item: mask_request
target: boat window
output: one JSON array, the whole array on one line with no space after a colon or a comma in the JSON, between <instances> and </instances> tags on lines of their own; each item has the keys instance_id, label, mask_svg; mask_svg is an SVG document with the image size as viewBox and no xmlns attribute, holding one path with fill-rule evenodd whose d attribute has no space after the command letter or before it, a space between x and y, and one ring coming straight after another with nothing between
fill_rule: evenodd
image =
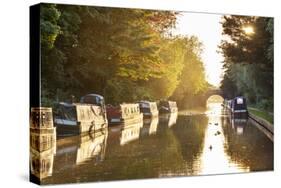
<instances>
[{"instance_id":1,"label":"boat window","mask_svg":"<svg viewBox=\"0 0 281 188\"><path fill-rule=\"evenodd\" d=\"M243 99L241 98L237 98L237 104L243 104Z\"/></svg>"}]
</instances>

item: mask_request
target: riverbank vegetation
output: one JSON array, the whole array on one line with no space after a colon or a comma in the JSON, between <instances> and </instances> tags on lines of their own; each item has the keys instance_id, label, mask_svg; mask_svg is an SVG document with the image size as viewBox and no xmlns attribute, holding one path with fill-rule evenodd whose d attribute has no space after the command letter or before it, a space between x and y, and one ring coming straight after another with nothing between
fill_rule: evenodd
<instances>
[{"instance_id":1,"label":"riverbank vegetation","mask_svg":"<svg viewBox=\"0 0 281 188\"><path fill-rule=\"evenodd\" d=\"M173 35L172 31L175 27L179 12L132 9L108 8L98 7L46 4L42 4L40 17L41 41L42 106L51 106L54 102L67 101L74 95L77 101L82 96L89 93L95 93L103 95L107 103L116 104L123 102L132 102L140 100L151 100L155 101L169 99L176 100L181 107L190 107L205 104L204 94L208 87L205 75L203 63L201 59L202 45L196 36L188 36Z\"/></svg>"},{"instance_id":2,"label":"riverbank vegetation","mask_svg":"<svg viewBox=\"0 0 281 188\"><path fill-rule=\"evenodd\" d=\"M226 37L222 42L220 46L221 51L224 57L224 64L223 64L225 72L221 85L222 92L225 98L232 98L238 95L242 95L246 97L249 104L257 108L272 112L273 112L273 43L273 18L263 17L237 16L224 16L222 21L223 33Z\"/></svg>"},{"instance_id":3,"label":"riverbank vegetation","mask_svg":"<svg viewBox=\"0 0 281 188\"><path fill-rule=\"evenodd\" d=\"M255 108L249 107L248 109L251 114L252 112L252 114L261 118L267 121L272 124L273 124L274 120L273 115L274 114L263 110L260 110Z\"/></svg>"}]
</instances>

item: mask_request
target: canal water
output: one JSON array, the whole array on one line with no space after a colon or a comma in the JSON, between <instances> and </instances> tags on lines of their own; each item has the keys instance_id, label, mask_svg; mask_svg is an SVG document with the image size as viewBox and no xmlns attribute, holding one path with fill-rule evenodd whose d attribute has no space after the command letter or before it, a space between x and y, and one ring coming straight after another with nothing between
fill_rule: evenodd
<instances>
[{"instance_id":1,"label":"canal water","mask_svg":"<svg viewBox=\"0 0 281 188\"><path fill-rule=\"evenodd\" d=\"M50 175L42 180L42 184L49 184L81 182L115 180L166 177L231 173L273 170L273 143L256 127L247 120L239 119L231 119L230 115L225 112L219 103L214 103L203 113L192 113L185 111L174 114L167 114L151 120L145 120L143 124L110 127L108 130L104 130L86 135L65 138L57 140L56 151L53 155L53 162L49 173Z\"/></svg>"}]
</instances>

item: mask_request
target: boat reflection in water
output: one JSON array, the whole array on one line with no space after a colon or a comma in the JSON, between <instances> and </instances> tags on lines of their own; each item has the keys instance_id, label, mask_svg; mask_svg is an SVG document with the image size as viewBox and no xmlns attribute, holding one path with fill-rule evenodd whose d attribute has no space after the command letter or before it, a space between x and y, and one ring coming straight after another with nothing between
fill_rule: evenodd
<instances>
[{"instance_id":1,"label":"boat reflection in water","mask_svg":"<svg viewBox=\"0 0 281 188\"><path fill-rule=\"evenodd\" d=\"M140 121L140 122L129 124L127 124L127 123L115 126L109 128L109 137L110 143L107 144L111 145L115 145L117 143L122 146L135 140L139 139L140 135L140 131L143 126L143 121Z\"/></svg>"},{"instance_id":2,"label":"boat reflection in water","mask_svg":"<svg viewBox=\"0 0 281 188\"><path fill-rule=\"evenodd\" d=\"M232 127L230 117L225 115L221 116L221 106L216 104L211 106L208 113L200 115L183 115L180 113L176 120L176 124L169 128L169 117L176 117L175 115L171 116L159 116L156 134L148 135L153 126L148 124L136 124L116 125L108 128L108 136L92 136L93 138L90 143L90 138L70 137L58 140L52 176L43 179L43 184L65 183L133 179L182 176L193 175L222 174L227 173L256 171L273 170L273 143L257 128L249 120L243 131L243 135L238 135ZM107 141L102 142L103 138Z\"/></svg>"},{"instance_id":3,"label":"boat reflection in water","mask_svg":"<svg viewBox=\"0 0 281 188\"><path fill-rule=\"evenodd\" d=\"M169 114L168 127L170 127L176 124L178 115L178 112L173 112L175 113L171 113Z\"/></svg>"},{"instance_id":4,"label":"boat reflection in water","mask_svg":"<svg viewBox=\"0 0 281 188\"><path fill-rule=\"evenodd\" d=\"M53 147L48 150L46 150L42 152L40 152L32 148L30 148L30 169L32 174L38 178L41 179L45 178L52 175L53 171L54 156L56 152L56 149L57 148Z\"/></svg>"},{"instance_id":5,"label":"boat reflection in water","mask_svg":"<svg viewBox=\"0 0 281 188\"><path fill-rule=\"evenodd\" d=\"M89 135L81 136L80 139L80 143L77 150L77 154L76 163L77 165L82 164L90 160L95 162L96 163L102 162L105 158L105 152L107 143L108 131L107 129L102 129L97 132L93 132L88 134Z\"/></svg>"},{"instance_id":6,"label":"boat reflection in water","mask_svg":"<svg viewBox=\"0 0 281 188\"><path fill-rule=\"evenodd\" d=\"M249 119L243 118L231 118L231 125L233 129L234 129L237 134L238 135L242 135L244 131L245 126L247 125L247 120Z\"/></svg>"},{"instance_id":7,"label":"boat reflection in water","mask_svg":"<svg viewBox=\"0 0 281 188\"><path fill-rule=\"evenodd\" d=\"M139 139L140 134L140 130L143 126L143 122L141 121L142 122L132 124L128 124L128 125L125 124L121 126L120 145L123 145L135 140Z\"/></svg>"},{"instance_id":8,"label":"boat reflection in water","mask_svg":"<svg viewBox=\"0 0 281 188\"><path fill-rule=\"evenodd\" d=\"M62 138L58 140L57 149L55 157L54 164L53 173L51 177L44 179L44 182L53 177L58 177L57 181L64 182L65 174L69 173L73 175L76 173L76 168L81 167L86 163L95 165L96 166L100 165L105 159L105 155L107 144L108 134L108 130L109 129L105 128L95 132L88 132L87 134L83 134L75 136Z\"/></svg>"},{"instance_id":9,"label":"boat reflection in water","mask_svg":"<svg viewBox=\"0 0 281 188\"><path fill-rule=\"evenodd\" d=\"M156 134L159 121L158 115L157 117L154 117L150 119L145 119L144 122L143 127L141 129L141 136L145 136L149 135Z\"/></svg>"},{"instance_id":10,"label":"boat reflection in water","mask_svg":"<svg viewBox=\"0 0 281 188\"><path fill-rule=\"evenodd\" d=\"M39 108L31 108L30 139L30 168L31 174L30 178L36 182L37 182L39 178L40 182L42 179L52 175L53 171L54 156L56 152L56 129L53 124L52 108L37 107Z\"/></svg>"},{"instance_id":11,"label":"boat reflection in water","mask_svg":"<svg viewBox=\"0 0 281 188\"><path fill-rule=\"evenodd\" d=\"M174 113L165 114L161 115L160 120L161 124L164 124L168 126L169 127L171 127L176 124L178 115L178 112L172 112Z\"/></svg>"}]
</instances>

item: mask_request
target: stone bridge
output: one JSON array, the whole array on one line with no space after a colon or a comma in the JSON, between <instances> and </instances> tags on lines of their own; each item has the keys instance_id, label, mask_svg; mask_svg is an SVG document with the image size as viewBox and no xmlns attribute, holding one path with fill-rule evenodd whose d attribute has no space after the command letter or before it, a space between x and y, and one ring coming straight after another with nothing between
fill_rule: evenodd
<instances>
[{"instance_id":1,"label":"stone bridge","mask_svg":"<svg viewBox=\"0 0 281 188\"><path fill-rule=\"evenodd\" d=\"M222 95L222 93L220 89L216 88L211 88L206 92L205 96L206 104L208 100L211 96L221 96L219 97L223 98Z\"/></svg>"}]
</instances>

